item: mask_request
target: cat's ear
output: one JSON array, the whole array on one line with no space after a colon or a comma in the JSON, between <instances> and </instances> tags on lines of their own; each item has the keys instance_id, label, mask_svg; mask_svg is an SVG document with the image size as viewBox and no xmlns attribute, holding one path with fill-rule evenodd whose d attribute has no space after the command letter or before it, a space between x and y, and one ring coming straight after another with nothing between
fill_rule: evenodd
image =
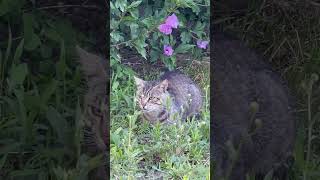
<instances>
[{"instance_id":1,"label":"cat's ear","mask_svg":"<svg viewBox=\"0 0 320 180\"><path fill-rule=\"evenodd\" d=\"M140 88L144 87L145 83L145 81L135 76L134 77L135 83L138 88Z\"/></svg>"},{"instance_id":2,"label":"cat's ear","mask_svg":"<svg viewBox=\"0 0 320 180\"><path fill-rule=\"evenodd\" d=\"M158 86L159 89L164 92L167 90L168 86L168 80L166 79L161 82L160 83Z\"/></svg>"}]
</instances>

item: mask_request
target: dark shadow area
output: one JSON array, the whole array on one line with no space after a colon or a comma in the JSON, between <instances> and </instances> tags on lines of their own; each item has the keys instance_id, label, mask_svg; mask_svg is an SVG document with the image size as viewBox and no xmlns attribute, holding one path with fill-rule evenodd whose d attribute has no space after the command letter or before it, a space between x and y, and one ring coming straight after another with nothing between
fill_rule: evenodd
<instances>
[{"instance_id":1,"label":"dark shadow area","mask_svg":"<svg viewBox=\"0 0 320 180\"><path fill-rule=\"evenodd\" d=\"M108 138L107 122L108 116L107 84L109 80L106 72L108 63L106 61L108 44L107 40L108 2L99 0L94 1L78 0L53 1L39 0L35 1L23 0L2 0L0 4L0 137L0 179L106 179L108 176L107 172ZM75 46L84 48L77 52ZM84 49L94 53L89 54ZM99 54L99 57L92 54ZM95 89L98 83L99 88Z\"/></svg>"},{"instance_id":2,"label":"dark shadow area","mask_svg":"<svg viewBox=\"0 0 320 180\"><path fill-rule=\"evenodd\" d=\"M212 26L214 44L212 61L213 66L213 95L211 100L213 108L213 115L211 133L213 140L212 146L214 155L215 177L224 177L228 179L246 179L246 173L248 178L263 179L271 178L276 179L316 179L320 177L315 173L319 168L317 162L319 142L316 140L319 120L317 116L319 112L319 91L318 74L320 67L318 62L319 56L319 6L316 2L294 1L283 0L279 1L236 1L215 1Z\"/></svg>"}]
</instances>

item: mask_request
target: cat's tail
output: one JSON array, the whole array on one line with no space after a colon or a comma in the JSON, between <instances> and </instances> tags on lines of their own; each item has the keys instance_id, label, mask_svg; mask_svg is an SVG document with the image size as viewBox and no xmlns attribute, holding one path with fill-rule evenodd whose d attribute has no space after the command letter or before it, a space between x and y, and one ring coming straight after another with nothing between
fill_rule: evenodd
<instances>
[{"instance_id":1,"label":"cat's tail","mask_svg":"<svg viewBox=\"0 0 320 180\"><path fill-rule=\"evenodd\" d=\"M90 155L94 156L98 154L107 155L107 147L109 140L107 122L107 81L107 77L106 64L103 59L96 55L89 53L83 49L76 45L76 51L78 55L78 60L81 66L81 68L86 79L87 86L87 90L85 96L84 102L85 106L85 118L84 139L83 150ZM106 159L107 159L104 155L103 158L104 166L99 167L89 175L96 179L107 179L107 174L105 165L107 164Z\"/></svg>"}]
</instances>

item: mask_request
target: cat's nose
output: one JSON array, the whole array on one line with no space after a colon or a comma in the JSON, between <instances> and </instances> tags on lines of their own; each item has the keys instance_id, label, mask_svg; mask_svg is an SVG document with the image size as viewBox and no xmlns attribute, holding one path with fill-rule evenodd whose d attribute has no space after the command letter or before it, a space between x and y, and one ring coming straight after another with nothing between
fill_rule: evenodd
<instances>
[{"instance_id":1,"label":"cat's nose","mask_svg":"<svg viewBox=\"0 0 320 180\"><path fill-rule=\"evenodd\" d=\"M141 102L141 108L145 110L146 104L145 102Z\"/></svg>"},{"instance_id":2,"label":"cat's nose","mask_svg":"<svg viewBox=\"0 0 320 180\"><path fill-rule=\"evenodd\" d=\"M145 111L146 108L146 104L143 104L142 106Z\"/></svg>"}]
</instances>

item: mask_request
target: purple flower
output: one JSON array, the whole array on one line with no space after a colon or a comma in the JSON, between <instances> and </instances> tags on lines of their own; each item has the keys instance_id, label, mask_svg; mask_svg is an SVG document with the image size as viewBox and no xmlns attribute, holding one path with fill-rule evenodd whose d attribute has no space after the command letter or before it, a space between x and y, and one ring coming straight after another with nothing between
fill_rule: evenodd
<instances>
[{"instance_id":1,"label":"purple flower","mask_svg":"<svg viewBox=\"0 0 320 180\"><path fill-rule=\"evenodd\" d=\"M164 45L164 54L167 56L171 56L172 55L174 50L172 48L170 45Z\"/></svg>"},{"instance_id":2,"label":"purple flower","mask_svg":"<svg viewBox=\"0 0 320 180\"><path fill-rule=\"evenodd\" d=\"M161 24L161 26L160 24L158 28L159 30L159 31L167 35L168 35L172 33L172 29L170 25L165 24Z\"/></svg>"},{"instance_id":3,"label":"purple flower","mask_svg":"<svg viewBox=\"0 0 320 180\"><path fill-rule=\"evenodd\" d=\"M208 41L197 40L197 45L199 48L206 49L208 44Z\"/></svg>"},{"instance_id":4,"label":"purple flower","mask_svg":"<svg viewBox=\"0 0 320 180\"><path fill-rule=\"evenodd\" d=\"M159 25L158 30L159 28L159 31L167 35L171 34L172 32L172 28L177 28L179 24L179 22L177 16L175 14L171 14L173 15L167 17L167 19L166 19L164 24Z\"/></svg>"},{"instance_id":5,"label":"purple flower","mask_svg":"<svg viewBox=\"0 0 320 180\"><path fill-rule=\"evenodd\" d=\"M165 22L165 24L169 25L173 28L177 28L179 24L179 22L177 17L174 13L170 16L168 16Z\"/></svg>"}]
</instances>

